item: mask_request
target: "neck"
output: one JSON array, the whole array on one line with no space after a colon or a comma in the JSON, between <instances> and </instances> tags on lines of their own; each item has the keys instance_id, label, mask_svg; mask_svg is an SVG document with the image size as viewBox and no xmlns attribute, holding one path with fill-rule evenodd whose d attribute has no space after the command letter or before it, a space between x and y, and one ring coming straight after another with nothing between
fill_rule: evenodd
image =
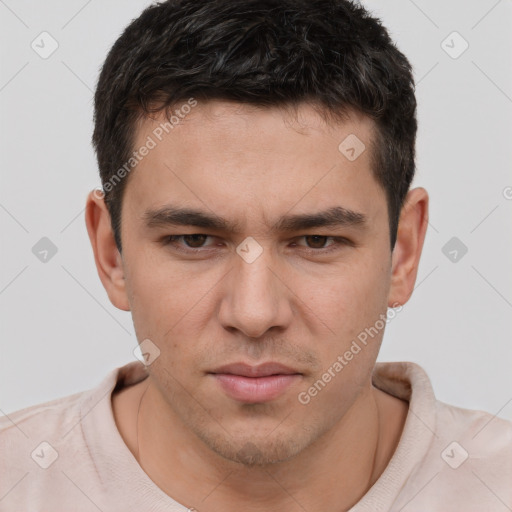
<instances>
[{"instance_id":1,"label":"neck","mask_svg":"<svg viewBox=\"0 0 512 512\"><path fill-rule=\"evenodd\" d=\"M396 445L390 447L389 424L383 425L380 419L390 404L390 397L370 384L359 396L340 422L298 455L286 461L266 466L249 467L223 458L209 448L175 416L149 377L137 406L135 456L146 473L161 489L178 502L203 512L244 510L255 512L278 509L283 512L301 510L347 510L357 502L377 480L390 458ZM395 431L394 442L399 441Z\"/></svg>"}]
</instances>

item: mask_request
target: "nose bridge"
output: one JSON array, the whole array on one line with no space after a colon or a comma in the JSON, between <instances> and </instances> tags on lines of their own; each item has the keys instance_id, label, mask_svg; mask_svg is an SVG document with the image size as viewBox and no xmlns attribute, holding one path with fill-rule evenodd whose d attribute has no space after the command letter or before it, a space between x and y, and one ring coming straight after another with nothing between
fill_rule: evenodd
<instances>
[{"instance_id":1,"label":"nose bridge","mask_svg":"<svg viewBox=\"0 0 512 512\"><path fill-rule=\"evenodd\" d=\"M283 327L290 319L290 307L287 300L286 289L276 275L275 264L272 252L269 248L258 247L250 240L245 246L243 241L237 249L238 254L234 256L232 271L230 272L221 307L220 319L225 327L234 327L243 332L247 336L257 338L263 334L272 327Z\"/></svg>"}]
</instances>

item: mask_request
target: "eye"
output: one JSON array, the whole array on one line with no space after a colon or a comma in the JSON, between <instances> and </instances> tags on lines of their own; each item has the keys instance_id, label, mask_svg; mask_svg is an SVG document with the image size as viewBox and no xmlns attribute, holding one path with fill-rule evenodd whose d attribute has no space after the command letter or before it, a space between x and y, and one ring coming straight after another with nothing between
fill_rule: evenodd
<instances>
[{"instance_id":1,"label":"eye","mask_svg":"<svg viewBox=\"0 0 512 512\"><path fill-rule=\"evenodd\" d=\"M163 246L171 246L174 250L188 254L203 253L220 245L219 243L214 243L214 237L209 235L198 233L193 234L171 235L165 236L162 240ZM303 235L295 240L304 240L307 244L292 242L291 247L300 247L302 251L314 254L326 254L332 251L338 250L345 245L354 245L351 241L343 237L339 237L323 235Z\"/></svg>"},{"instance_id":2,"label":"eye","mask_svg":"<svg viewBox=\"0 0 512 512\"><path fill-rule=\"evenodd\" d=\"M305 235L304 238L310 248L319 249L324 248L327 242L330 237L319 235Z\"/></svg>"},{"instance_id":3,"label":"eye","mask_svg":"<svg viewBox=\"0 0 512 512\"><path fill-rule=\"evenodd\" d=\"M175 235L170 235L166 236L163 240L164 245L172 245L179 250L187 251L187 248L193 252L195 248L196 249L200 249L205 247L205 243L208 238L213 238L208 235L199 233L197 234Z\"/></svg>"},{"instance_id":4,"label":"eye","mask_svg":"<svg viewBox=\"0 0 512 512\"><path fill-rule=\"evenodd\" d=\"M347 245L353 245L351 241L343 237L338 237L322 235L304 235L298 239L304 239L306 242L306 247L302 244L293 244L303 248L309 252L316 253L326 253L340 248L340 246ZM327 244L330 239L331 243Z\"/></svg>"}]
</instances>

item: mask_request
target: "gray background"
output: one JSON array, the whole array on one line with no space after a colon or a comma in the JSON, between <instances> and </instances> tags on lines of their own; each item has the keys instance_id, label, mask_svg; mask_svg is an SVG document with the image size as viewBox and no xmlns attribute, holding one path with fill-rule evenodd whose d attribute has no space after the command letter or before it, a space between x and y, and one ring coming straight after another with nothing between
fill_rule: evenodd
<instances>
[{"instance_id":1,"label":"gray background","mask_svg":"<svg viewBox=\"0 0 512 512\"><path fill-rule=\"evenodd\" d=\"M98 72L107 52L125 26L150 3L140 0L44 1L0 0L0 26L2 31L0 88L1 146L0 230L2 241L0 280L1 335L0 378L0 414L96 386L112 368L133 360L136 341L129 313L118 311L110 303L96 273L84 221L84 205L87 192L100 184L90 139L92 131L92 98ZM362 2L386 24L400 49L408 56L415 70L419 108L418 169L415 185L427 188L431 196L430 223L414 296L387 328L380 360L409 360L421 364L431 376L437 397L442 401L512 419L512 233L511 226L512 202L512 0L449 1L441 0L375 0ZM57 247L57 253L42 263L31 250L45 236ZM45 60L31 48L33 40L41 52L51 49L52 40L39 35L46 30L58 44L57 50ZM460 56L464 44L455 31L470 45ZM455 245L444 247L455 236ZM461 242L469 249L463 256Z\"/></svg>"}]
</instances>

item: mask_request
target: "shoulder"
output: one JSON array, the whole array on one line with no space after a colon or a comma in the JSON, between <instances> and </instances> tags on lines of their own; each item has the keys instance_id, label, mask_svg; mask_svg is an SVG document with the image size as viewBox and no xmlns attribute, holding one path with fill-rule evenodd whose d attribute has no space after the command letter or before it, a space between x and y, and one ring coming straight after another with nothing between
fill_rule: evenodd
<instances>
[{"instance_id":1,"label":"shoulder","mask_svg":"<svg viewBox=\"0 0 512 512\"><path fill-rule=\"evenodd\" d=\"M432 428L431 441L427 451L412 473L398 503L403 508L403 512L429 510L510 510L512 506L512 422L483 411L465 409L435 400L435 421L433 425L426 425L425 428Z\"/></svg>"},{"instance_id":2,"label":"shoulder","mask_svg":"<svg viewBox=\"0 0 512 512\"><path fill-rule=\"evenodd\" d=\"M60 491L71 487L68 477L78 470L93 477L95 468L84 433L83 424L87 421L96 421L95 416L102 416L97 422L104 421L105 413L110 407L110 396L116 383L117 369L110 372L106 378L95 388L21 409L3 416L0 420L0 474L4 475L0 480L0 496L5 496L1 503L9 509L16 510L26 510L36 506L48 508L54 507L67 498L67 494ZM75 510L83 510L79 506Z\"/></svg>"},{"instance_id":3,"label":"shoulder","mask_svg":"<svg viewBox=\"0 0 512 512\"><path fill-rule=\"evenodd\" d=\"M3 441L10 440L15 441L22 438L37 438L43 436L58 437L65 437L83 418L96 408L100 402L108 402L111 410L109 402L113 392L127 388L142 380L147 376L138 362L131 362L122 367L111 370L99 384L94 388L60 398L55 399L18 410L0 417L0 437Z\"/></svg>"},{"instance_id":4,"label":"shoulder","mask_svg":"<svg viewBox=\"0 0 512 512\"><path fill-rule=\"evenodd\" d=\"M378 363L374 376L374 383L387 392L409 402L408 416L398 447L377 490L372 495L394 494L392 510L401 510L402 512L472 510L512 510L512 422L483 411L466 409L437 400L426 372L418 365L410 362Z\"/></svg>"},{"instance_id":5,"label":"shoulder","mask_svg":"<svg viewBox=\"0 0 512 512\"><path fill-rule=\"evenodd\" d=\"M30 406L5 415L0 418L0 435L4 440L7 437L17 437L24 432L28 435L34 433L34 430L39 430L41 426L45 425L51 428L56 425L61 425L72 418L76 418L78 413L78 404L80 404L86 392L84 391L75 394Z\"/></svg>"},{"instance_id":6,"label":"shoulder","mask_svg":"<svg viewBox=\"0 0 512 512\"><path fill-rule=\"evenodd\" d=\"M433 445L439 448L443 447L442 457L450 458L453 449L455 454L458 450L464 458L482 462L487 460L492 461L496 468L507 469L510 480L508 484L512 486L512 422L484 411L465 409L436 400L436 435Z\"/></svg>"}]
</instances>

